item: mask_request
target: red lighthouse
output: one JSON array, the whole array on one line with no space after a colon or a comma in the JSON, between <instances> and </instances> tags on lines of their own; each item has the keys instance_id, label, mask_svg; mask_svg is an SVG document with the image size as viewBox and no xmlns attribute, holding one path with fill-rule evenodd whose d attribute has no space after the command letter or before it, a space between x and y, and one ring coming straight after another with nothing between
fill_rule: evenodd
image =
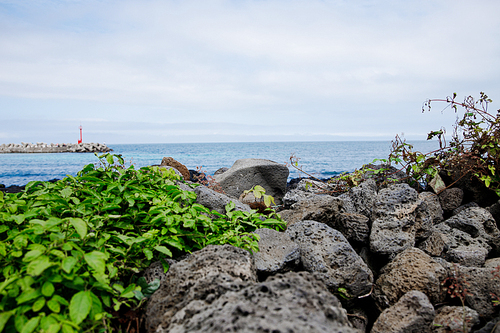
<instances>
[{"instance_id":1,"label":"red lighthouse","mask_svg":"<svg viewBox=\"0 0 500 333\"><path fill-rule=\"evenodd\" d=\"M79 129L80 127L80 139L78 140L78 144L81 144L82 142L82 126L80 125Z\"/></svg>"}]
</instances>

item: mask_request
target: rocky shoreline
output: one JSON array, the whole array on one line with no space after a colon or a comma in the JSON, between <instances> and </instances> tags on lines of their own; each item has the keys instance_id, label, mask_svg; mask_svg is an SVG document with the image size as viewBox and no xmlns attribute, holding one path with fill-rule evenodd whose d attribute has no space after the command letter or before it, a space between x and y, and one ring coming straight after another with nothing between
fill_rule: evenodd
<instances>
[{"instance_id":1,"label":"rocky shoreline","mask_svg":"<svg viewBox=\"0 0 500 333\"><path fill-rule=\"evenodd\" d=\"M249 206L237 200L238 195L253 184L262 186L282 204L280 215L287 223L287 230L283 232L267 229L258 229L260 251L254 254L229 246L210 246L180 260L172 260L170 270L164 275L160 265L152 265L144 275L149 281L158 276L162 282L160 289L151 297L146 310L146 328L148 332L397 332L500 332L498 300L500 296L500 202L494 193L479 189L474 182L453 186L440 193L418 192L402 179L390 185L379 185L369 177L359 185L340 195L329 191L328 185L304 179L287 189L288 169L276 162L248 159L237 161L231 168L216 175L214 179L226 194L217 193L205 186L196 187L199 203L212 209L221 208L224 202L232 200L240 210L248 210Z\"/></svg>"},{"instance_id":2,"label":"rocky shoreline","mask_svg":"<svg viewBox=\"0 0 500 333\"><path fill-rule=\"evenodd\" d=\"M16 144L12 143L0 145L0 153L63 153L74 152L78 153L95 152L109 152L113 150L104 144L98 143L82 143L76 144L70 143L56 144L52 143L48 144L47 143L39 142L35 144L22 142L21 144Z\"/></svg>"},{"instance_id":3,"label":"rocky shoreline","mask_svg":"<svg viewBox=\"0 0 500 333\"><path fill-rule=\"evenodd\" d=\"M197 193L197 203L215 211L223 212L226 204L233 200L237 210L247 211L262 199L244 197L243 192L255 185L263 186L279 205L279 214L287 223L287 230L258 229L260 251L252 254L244 250L230 246L210 246L186 256L169 260L170 268L166 274L160 261L153 264L142 274L149 283L158 278L161 282L160 288L149 298L141 331L154 332L368 332L376 333L389 332L491 332L500 333L500 268L500 202L497 196L473 182L458 182L438 194L414 189L405 182L403 174L392 184L379 184L367 175L361 184L342 194L334 192L330 185L307 179L295 180L287 184L288 169L282 164L260 159L237 160L232 167L222 169L208 182L193 189L182 182L177 183L181 188ZM173 169L188 182L193 181L193 171L171 158L165 158L160 166Z\"/></svg>"}]
</instances>

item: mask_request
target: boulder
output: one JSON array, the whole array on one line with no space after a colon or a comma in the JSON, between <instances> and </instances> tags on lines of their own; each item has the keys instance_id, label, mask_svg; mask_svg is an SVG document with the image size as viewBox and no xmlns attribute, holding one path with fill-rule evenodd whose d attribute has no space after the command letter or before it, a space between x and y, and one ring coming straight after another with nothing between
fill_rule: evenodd
<instances>
[{"instance_id":1,"label":"boulder","mask_svg":"<svg viewBox=\"0 0 500 333\"><path fill-rule=\"evenodd\" d=\"M293 205L291 210L287 210L280 212L280 214L283 220L287 221L289 226L297 222L304 220L313 220L327 224L331 226L335 226L337 218L341 211L343 206L343 202L341 199L327 195L315 195L309 199L303 200Z\"/></svg>"},{"instance_id":2,"label":"boulder","mask_svg":"<svg viewBox=\"0 0 500 333\"><path fill-rule=\"evenodd\" d=\"M434 308L425 294L419 291L414 290L409 292L402 296L400 300L392 306L382 312L372 327L371 333L430 333L432 328L432 324L435 314Z\"/></svg>"},{"instance_id":3,"label":"boulder","mask_svg":"<svg viewBox=\"0 0 500 333\"><path fill-rule=\"evenodd\" d=\"M364 215L355 213L340 213L339 217L335 225L335 229L339 230L349 241L360 242L360 243L369 244L370 231L369 218Z\"/></svg>"},{"instance_id":4,"label":"boulder","mask_svg":"<svg viewBox=\"0 0 500 333\"><path fill-rule=\"evenodd\" d=\"M445 298L446 294L441 288L441 283L447 276L447 272L441 264L419 249L415 248L408 248L396 256L390 263L383 267L377 280L374 287L373 297L378 307L382 310L393 305L406 293L413 290L417 290L422 292L427 295L432 304L436 304L442 302Z\"/></svg>"},{"instance_id":5,"label":"boulder","mask_svg":"<svg viewBox=\"0 0 500 333\"><path fill-rule=\"evenodd\" d=\"M294 224L289 227L286 232L294 242L298 244L300 249L302 265L306 271L314 272L317 277L321 279L332 292L337 292L339 288L345 288L350 295L354 297L362 296L367 294L371 291L373 283L373 274L361 258L354 250L345 237L338 231L325 224L316 221L306 220Z\"/></svg>"},{"instance_id":6,"label":"boulder","mask_svg":"<svg viewBox=\"0 0 500 333\"><path fill-rule=\"evenodd\" d=\"M429 229L432 224L432 220L429 213L426 211L427 207L422 200L418 198L418 193L407 184L395 184L378 192L372 214L372 228L370 236L370 247L373 252L393 257L398 253L415 245L416 235L417 231L423 229ZM419 217L417 222L417 214Z\"/></svg>"},{"instance_id":7,"label":"boulder","mask_svg":"<svg viewBox=\"0 0 500 333\"><path fill-rule=\"evenodd\" d=\"M273 274L285 272L297 266L300 262L300 253L299 246L291 240L288 234L271 229L266 228L256 229L255 233L260 236L259 245L259 252L254 253L255 266L259 275L267 276Z\"/></svg>"},{"instance_id":8,"label":"boulder","mask_svg":"<svg viewBox=\"0 0 500 333\"><path fill-rule=\"evenodd\" d=\"M444 306L436 310L436 315L433 322L433 328L432 332L435 333L461 332L465 333L470 332L472 327L480 322L478 313L474 310L467 307L459 306ZM464 325L464 317L465 319L465 328Z\"/></svg>"},{"instance_id":9,"label":"boulder","mask_svg":"<svg viewBox=\"0 0 500 333\"><path fill-rule=\"evenodd\" d=\"M434 228L429 237L423 241L417 247L422 250L429 255L434 257L438 257L442 255L444 251L448 249L447 244L448 238L444 234L435 229Z\"/></svg>"},{"instance_id":10,"label":"boulder","mask_svg":"<svg viewBox=\"0 0 500 333\"><path fill-rule=\"evenodd\" d=\"M266 194L274 197L277 203L281 201L286 191L286 187L289 171L286 166L272 161L261 159L240 159L235 162L231 168L221 174L214 175L215 180L228 195L238 198L244 191L250 189L256 185L260 185L266 190Z\"/></svg>"},{"instance_id":11,"label":"boulder","mask_svg":"<svg viewBox=\"0 0 500 333\"><path fill-rule=\"evenodd\" d=\"M195 252L188 258L171 265L160 287L150 298L146 311L146 326L149 333L164 329L167 333L173 317L178 315L178 313L192 304L202 304L206 306L227 292L240 290L257 281L256 272L252 256L245 250L228 245L220 246L209 245L203 249Z\"/></svg>"},{"instance_id":12,"label":"boulder","mask_svg":"<svg viewBox=\"0 0 500 333\"><path fill-rule=\"evenodd\" d=\"M315 196L315 194L308 192L296 189L292 189L292 190L287 191L285 195L282 200L284 209L289 209L291 208L293 204L300 202L300 201L309 199Z\"/></svg>"},{"instance_id":13,"label":"boulder","mask_svg":"<svg viewBox=\"0 0 500 333\"><path fill-rule=\"evenodd\" d=\"M349 333L362 333L350 325L345 311L336 297L327 291L324 285L308 272L289 272L269 277L265 282L250 284L239 290L230 291L224 294L210 302L200 300L189 303L173 317L169 327L161 327L155 332L162 333L189 333L250 332L297 332L320 333L340 332Z\"/></svg>"},{"instance_id":14,"label":"boulder","mask_svg":"<svg viewBox=\"0 0 500 333\"><path fill-rule=\"evenodd\" d=\"M161 162L160 166L163 167L172 167L179 171L184 179L184 180L189 181L191 180L189 171L187 167L181 163L177 161L171 157L164 157Z\"/></svg>"},{"instance_id":15,"label":"boulder","mask_svg":"<svg viewBox=\"0 0 500 333\"><path fill-rule=\"evenodd\" d=\"M465 305L476 311L482 317L487 320L490 320L499 315L499 309L493 302L497 296L500 297L500 277L496 276L497 273L490 267L467 267L460 265L448 263L444 260L440 262L442 266L446 268L448 277L455 277L462 285L461 287L466 289L465 301Z\"/></svg>"},{"instance_id":16,"label":"boulder","mask_svg":"<svg viewBox=\"0 0 500 333\"><path fill-rule=\"evenodd\" d=\"M360 184L359 186L353 187L345 194L341 197L352 202L348 205L353 207L354 209L353 213L361 214L370 217L377 198L377 187L375 181L372 179L368 179Z\"/></svg>"},{"instance_id":17,"label":"boulder","mask_svg":"<svg viewBox=\"0 0 500 333\"><path fill-rule=\"evenodd\" d=\"M476 239L481 238L494 250L497 255L500 251L500 232L490 212L483 208L479 207L471 207L461 211L460 213L443 222L452 228L460 230L467 233L472 237Z\"/></svg>"},{"instance_id":18,"label":"boulder","mask_svg":"<svg viewBox=\"0 0 500 333\"><path fill-rule=\"evenodd\" d=\"M439 198L441 205L442 209L445 211L452 211L460 206L462 202L464 194L462 189L458 188L448 188L439 194Z\"/></svg>"},{"instance_id":19,"label":"boulder","mask_svg":"<svg viewBox=\"0 0 500 333\"><path fill-rule=\"evenodd\" d=\"M202 185L195 187L194 191L197 196L196 203L200 204L210 209L210 210L214 210L222 214L226 214L226 206L229 202L233 202L235 205L235 210L246 211L251 211L251 209L248 205L244 204L237 200L215 191L205 186Z\"/></svg>"},{"instance_id":20,"label":"boulder","mask_svg":"<svg viewBox=\"0 0 500 333\"><path fill-rule=\"evenodd\" d=\"M443 212L439 199L439 197L435 194L431 192L422 192L418 194L419 198L419 199L424 200L427 205L430 214L434 224L436 224L442 221L443 219Z\"/></svg>"}]
</instances>

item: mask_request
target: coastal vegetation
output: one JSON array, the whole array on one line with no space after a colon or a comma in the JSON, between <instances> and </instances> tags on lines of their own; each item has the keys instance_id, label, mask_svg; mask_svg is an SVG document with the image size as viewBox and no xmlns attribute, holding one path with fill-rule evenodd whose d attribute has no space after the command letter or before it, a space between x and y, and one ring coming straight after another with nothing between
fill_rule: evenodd
<instances>
[{"instance_id":1,"label":"coastal vegetation","mask_svg":"<svg viewBox=\"0 0 500 333\"><path fill-rule=\"evenodd\" d=\"M133 166L125 167L123 158L118 155L105 154L98 157L100 163L86 165L76 177L70 176L54 183L46 182L30 182L24 192L15 194L0 193L0 262L1 271L0 332L67 332L116 331L125 330L129 322L138 318L145 300L159 287L159 279L147 283L140 273L153 262L160 260L166 272L169 260L210 245L230 244L253 252L258 250L258 235L251 232L259 228L284 229L285 224L276 213L264 215L255 212L236 211L233 202L228 203L224 215L196 203L196 194L179 186L180 177L171 169L147 166L136 171ZM125 312L129 321L117 321Z\"/></svg>"},{"instance_id":2,"label":"coastal vegetation","mask_svg":"<svg viewBox=\"0 0 500 333\"><path fill-rule=\"evenodd\" d=\"M374 178L379 185L386 184L396 181L395 174L401 171L405 173L405 180L411 185L417 188L424 189L430 187L437 193L460 182L476 180L483 184L486 189L493 191L500 197L500 130L500 109L493 113L489 112L488 107L492 100L483 91L477 99L472 96L466 96L462 102L458 101L456 92L444 99L429 99L423 104L422 112L431 112L431 104L438 102L443 102L457 114L457 120L452 131L451 140L447 143L445 127L428 133L427 140L436 138L439 143L439 149L426 153L415 151L412 145L398 135L393 139L391 151L388 157L384 159L375 159L372 163L352 172L342 174L329 180L330 187L325 188L325 192L333 192L342 193L358 185L366 178ZM292 154L289 165L313 179L321 181L305 171L298 165L299 158ZM373 163L382 163L377 168ZM459 117L460 110L464 114ZM392 168L393 163L397 168Z\"/></svg>"}]
</instances>

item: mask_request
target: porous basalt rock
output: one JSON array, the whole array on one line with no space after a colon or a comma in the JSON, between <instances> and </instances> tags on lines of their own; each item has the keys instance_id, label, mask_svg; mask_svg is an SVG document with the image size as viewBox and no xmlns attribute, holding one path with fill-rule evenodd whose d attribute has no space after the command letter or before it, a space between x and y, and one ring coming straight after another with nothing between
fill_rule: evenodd
<instances>
[{"instance_id":1,"label":"porous basalt rock","mask_svg":"<svg viewBox=\"0 0 500 333\"><path fill-rule=\"evenodd\" d=\"M343 202L341 199L327 195L317 195L309 199L303 200L293 205L291 210L287 210L280 212L282 218L286 221L288 226L290 226L300 221L307 220L312 220L324 223L331 226L335 226L337 218L342 210Z\"/></svg>"},{"instance_id":2,"label":"porous basalt rock","mask_svg":"<svg viewBox=\"0 0 500 333\"><path fill-rule=\"evenodd\" d=\"M381 270L381 274L376 281L373 296L378 307L382 310L393 305L406 293L413 290L417 290L422 292L427 295L431 303L435 304L443 301L446 295L441 286L441 282L447 277L447 272L443 266L421 250L416 248L409 248L399 254L388 264Z\"/></svg>"},{"instance_id":3,"label":"porous basalt rock","mask_svg":"<svg viewBox=\"0 0 500 333\"><path fill-rule=\"evenodd\" d=\"M208 306L202 301L191 302L174 316L169 327L158 329L157 332L181 333L194 332L204 333L215 332L295 332L322 333L338 332L353 333L361 333L356 329L352 328L338 299L326 290L323 284L308 272L290 272L269 277L265 282L249 285L239 290L230 291L216 299Z\"/></svg>"},{"instance_id":4,"label":"porous basalt rock","mask_svg":"<svg viewBox=\"0 0 500 333\"><path fill-rule=\"evenodd\" d=\"M479 323L479 317L478 313L474 310L468 307L456 306L444 306L436 310L436 315L433 322L433 328L432 332L435 333L461 332L465 333L470 332L473 326ZM465 319L465 326L464 323L464 317Z\"/></svg>"},{"instance_id":5,"label":"porous basalt rock","mask_svg":"<svg viewBox=\"0 0 500 333\"><path fill-rule=\"evenodd\" d=\"M273 196L276 202L279 203L285 194L288 175L289 171L286 166L269 160L248 158L250 159L241 159L236 161L231 168L224 172L214 176L215 180L228 195L238 198L245 190L249 190L256 185L260 185L266 190L266 194Z\"/></svg>"},{"instance_id":6,"label":"porous basalt rock","mask_svg":"<svg viewBox=\"0 0 500 333\"><path fill-rule=\"evenodd\" d=\"M215 191L205 186L201 185L196 187L193 191L197 194L196 203L197 203L206 207L211 210L215 210L221 214L226 214L226 206L229 202L233 202L235 205L235 210L245 211L249 212L251 210L250 206L242 203L238 200L231 198L224 194Z\"/></svg>"},{"instance_id":7,"label":"porous basalt rock","mask_svg":"<svg viewBox=\"0 0 500 333\"><path fill-rule=\"evenodd\" d=\"M271 229L262 228L257 230L254 232L260 236L259 245L259 251L253 254L255 261L255 265L259 274L267 276L268 275L285 272L297 266L300 262L300 253L299 246L291 240L288 234Z\"/></svg>"},{"instance_id":8,"label":"porous basalt rock","mask_svg":"<svg viewBox=\"0 0 500 333\"><path fill-rule=\"evenodd\" d=\"M210 245L199 251L195 252L188 258L172 265L159 289L152 295L148 303L146 313L147 317L146 324L148 332L155 332L160 326L164 329L168 328L173 317L192 302L204 302L209 303L229 291L237 291L257 281L256 272L252 256L246 251L229 245L219 246Z\"/></svg>"},{"instance_id":9,"label":"porous basalt rock","mask_svg":"<svg viewBox=\"0 0 500 333\"><path fill-rule=\"evenodd\" d=\"M458 188L448 188L439 194L439 197L442 209L445 211L452 211L460 206L462 203L463 198L464 194L462 189Z\"/></svg>"},{"instance_id":10,"label":"porous basalt rock","mask_svg":"<svg viewBox=\"0 0 500 333\"><path fill-rule=\"evenodd\" d=\"M356 297L368 294L372 288L373 282L373 273L354 250L345 237L338 231L322 223L316 221L306 220L294 224L288 228L286 232L294 242L298 243L301 254L301 261L303 266L307 271L315 273L326 285L330 290L335 291L339 288L345 288L350 295Z\"/></svg>"},{"instance_id":11,"label":"porous basalt rock","mask_svg":"<svg viewBox=\"0 0 500 333\"><path fill-rule=\"evenodd\" d=\"M341 213L334 228L338 230L350 241L358 242L368 244L369 242L370 231L369 218L364 215L355 213Z\"/></svg>"},{"instance_id":12,"label":"porous basalt rock","mask_svg":"<svg viewBox=\"0 0 500 333\"><path fill-rule=\"evenodd\" d=\"M407 184L396 184L384 189L380 190L377 196L372 215L373 222L370 237L370 248L373 252L392 257L406 249L413 247L415 244L417 232L423 230L424 233L430 233L432 222L430 214L426 211L427 207L423 201L418 198L418 193Z\"/></svg>"},{"instance_id":13,"label":"porous basalt rock","mask_svg":"<svg viewBox=\"0 0 500 333\"><path fill-rule=\"evenodd\" d=\"M428 297L422 292L414 290L409 292L402 296L398 302L389 308L383 311L374 324L371 333L430 333L432 328L431 325L435 315L434 307L429 301Z\"/></svg>"}]
</instances>

